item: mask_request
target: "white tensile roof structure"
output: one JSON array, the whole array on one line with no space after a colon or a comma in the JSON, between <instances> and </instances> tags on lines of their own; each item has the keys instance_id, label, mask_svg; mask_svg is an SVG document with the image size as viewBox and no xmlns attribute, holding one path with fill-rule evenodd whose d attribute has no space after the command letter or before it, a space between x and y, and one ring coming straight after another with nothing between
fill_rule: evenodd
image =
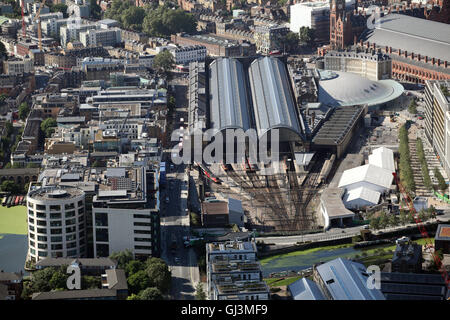
<instances>
[{"instance_id":1,"label":"white tensile roof structure","mask_svg":"<svg viewBox=\"0 0 450 320\"><path fill-rule=\"evenodd\" d=\"M347 192L344 197L343 201L346 208L360 207L366 205L374 205L378 204L381 194L380 192L368 188L362 187L358 187Z\"/></svg>"},{"instance_id":2,"label":"white tensile roof structure","mask_svg":"<svg viewBox=\"0 0 450 320\"><path fill-rule=\"evenodd\" d=\"M368 159L370 164L377 166L395 173L395 168L393 151L390 149L385 147L381 147L373 150L371 155L369 155Z\"/></svg>"},{"instance_id":3,"label":"white tensile roof structure","mask_svg":"<svg viewBox=\"0 0 450 320\"><path fill-rule=\"evenodd\" d=\"M360 184L366 184L373 185L377 190L384 189L390 189L392 183L393 177L392 172L383 168L370 164L365 165L354 168L344 171L339 182L338 188L344 188L348 191L356 187L360 187Z\"/></svg>"}]
</instances>

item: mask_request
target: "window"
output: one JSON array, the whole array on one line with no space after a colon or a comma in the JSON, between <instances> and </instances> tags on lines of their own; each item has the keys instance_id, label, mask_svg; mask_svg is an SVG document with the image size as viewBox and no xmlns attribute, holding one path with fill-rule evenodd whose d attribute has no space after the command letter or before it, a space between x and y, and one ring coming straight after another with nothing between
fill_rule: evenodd
<instances>
[{"instance_id":1,"label":"window","mask_svg":"<svg viewBox=\"0 0 450 320\"><path fill-rule=\"evenodd\" d=\"M61 236L52 236L51 238L51 242L61 242L63 241Z\"/></svg>"},{"instance_id":2,"label":"window","mask_svg":"<svg viewBox=\"0 0 450 320\"><path fill-rule=\"evenodd\" d=\"M37 220L37 225L42 226L46 226L47 225L46 221L42 220Z\"/></svg>"},{"instance_id":3,"label":"window","mask_svg":"<svg viewBox=\"0 0 450 320\"><path fill-rule=\"evenodd\" d=\"M109 256L109 246L108 244L98 243L96 246L97 252L97 256L100 257L105 257Z\"/></svg>"},{"instance_id":4,"label":"window","mask_svg":"<svg viewBox=\"0 0 450 320\"><path fill-rule=\"evenodd\" d=\"M150 219L151 217L150 215L136 214L134 214L133 217L136 218L145 218Z\"/></svg>"},{"instance_id":5,"label":"window","mask_svg":"<svg viewBox=\"0 0 450 320\"><path fill-rule=\"evenodd\" d=\"M152 234L152 233L151 231L143 230L134 230L134 233L137 234Z\"/></svg>"},{"instance_id":6,"label":"window","mask_svg":"<svg viewBox=\"0 0 450 320\"><path fill-rule=\"evenodd\" d=\"M61 219L61 213L50 213L50 219Z\"/></svg>"},{"instance_id":7,"label":"window","mask_svg":"<svg viewBox=\"0 0 450 320\"><path fill-rule=\"evenodd\" d=\"M67 225L72 225L76 223L76 219L75 218L73 219L67 219L65 223Z\"/></svg>"},{"instance_id":8,"label":"window","mask_svg":"<svg viewBox=\"0 0 450 320\"><path fill-rule=\"evenodd\" d=\"M50 224L51 227L58 227L62 226L62 222L60 221L51 221Z\"/></svg>"},{"instance_id":9,"label":"window","mask_svg":"<svg viewBox=\"0 0 450 320\"><path fill-rule=\"evenodd\" d=\"M103 212L96 212L95 215L95 225L98 226L108 226L108 214Z\"/></svg>"},{"instance_id":10,"label":"window","mask_svg":"<svg viewBox=\"0 0 450 320\"><path fill-rule=\"evenodd\" d=\"M37 228L37 233L44 234L48 233L47 232L47 229L43 228Z\"/></svg>"},{"instance_id":11,"label":"window","mask_svg":"<svg viewBox=\"0 0 450 320\"><path fill-rule=\"evenodd\" d=\"M34 247L35 246L35 242L30 240L29 243L31 247Z\"/></svg>"},{"instance_id":12,"label":"window","mask_svg":"<svg viewBox=\"0 0 450 320\"><path fill-rule=\"evenodd\" d=\"M38 241L41 241L46 242L47 241L47 237L45 236L39 236L37 237Z\"/></svg>"},{"instance_id":13,"label":"window","mask_svg":"<svg viewBox=\"0 0 450 320\"><path fill-rule=\"evenodd\" d=\"M39 257L47 257L47 252L43 251L39 251L38 254Z\"/></svg>"},{"instance_id":14,"label":"window","mask_svg":"<svg viewBox=\"0 0 450 320\"><path fill-rule=\"evenodd\" d=\"M138 222L134 222L134 226L151 226L151 223Z\"/></svg>"},{"instance_id":15,"label":"window","mask_svg":"<svg viewBox=\"0 0 450 320\"><path fill-rule=\"evenodd\" d=\"M67 252L67 255L70 256L76 256L77 254L77 250L75 249L76 250L71 250Z\"/></svg>"},{"instance_id":16,"label":"window","mask_svg":"<svg viewBox=\"0 0 450 320\"><path fill-rule=\"evenodd\" d=\"M71 241L76 240L76 235L67 235L66 237L66 241Z\"/></svg>"},{"instance_id":17,"label":"window","mask_svg":"<svg viewBox=\"0 0 450 320\"><path fill-rule=\"evenodd\" d=\"M59 205L51 205L50 208L51 211L59 211L61 210L61 206Z\"/></svg>"},{"instance_id":18,"label":"window","mask_svg":"<svg viewBox=\"0 0 450 320\"><path fill-rule=\"evenodd\" d=\"M331 280L327 280L326 283L327 284L329 285L330 284L334 283L334 279L329 279Z\"/></svg>"},{"instance_id":19,"label":"window","mask_svg":"<svg viewBox=\"0 0 450 320\"><path fill-rule=\"evenodd\" d=\"M46 206L44 205L36 205L36 210L46 211L44 210L46 210Z\"/></svg>"},{"instance_id":20,"label":"window","mask_svg":"<svg viewBox=\"0 0 450 320\"><path fill-rule=\"evenodd\" d=\"M65 217L67 218L74 217L75 215L75 211L73 210L71 211L69 211L65 213Z\"/></svg>"},{"instance_id":21,"label":"window","mask_svg":"<svg viewBox=\"0 0 450 320\"><path fill-rule=\"evenodd\" d=\"M31 231L35 231L35 230L34 226L29 226L29 230Z\"/></svg>"},{"instance_id":22,"label":"window","mask_svg":"<svg viewBox=\"0 0 450 320\"><path fill-rule=\"evenodd\" d=\"M62 229L58 228L60 229L51 229L51 234L62 234Z\"/></svg>"},{"instance_id":23,"label":"window","mask_svg":"<svg viewBox=\"0 0 450 320\"><path fill-rule=\"evenodd\" d=\"M72 209L76 208L74 207L76 206L72 203L73 204L65 204L65 210Z\"/></svg>"},{"instance_id":24,"label":"window","mask_svg":"<svg viewBox=\"0 0 450 320\"><path fill-rule=\"evenodd\" d=\"M96 241L108 242L108 229L98 229L97 227L96 232Z\"/></svg>"},{"instance_id":25,"label":"window","mask_svg":"<svg viewBox=\"0 0 450 320\"><path fill-rule=\"evenodd\" d=\"M66 229L66 233L72 233L76 231L76 226L72 226L74 227L67 227Z\"/></svg>"},{"instance_id":26,"label":"window","mask_svg":"<svg viewBox=\"0 0 450 320\"><path fill-rule=\"evenodd\" d=\"M38 248L41 249L47 249L47 244L45 243L38 243Z\"/></svg>"},{"instance_id":27,"label":"window","mask_svg":"<svg viewBox=\"0 0 450 320\"><path fill-rule=\"evenodd\" d=\"M66 248L67 246L67 249L75 248L76 246L76 242L69 242L71 243L67 243Z\"/></svg>"},{"instance_id":28,"label":"window","mask_svg":"<svg viewBox=\"0 0 450 320\"><path fill-rule=\"evenodd\" d=\"M29 219L29 223L35 224L34 223L34 219L30 218Z\"/></svg>"},{"instance_id":29,"label":"window","mask_svg":"<svg viewBox=\"0 0 450 320\"><path fill-rule=\"evenodd\" d=\"M34 211L32 210L28 210L28 215L30 216L34 216Z\"/></svg>"},{"instance_id":30,"label":"window","mask_svg":"<svg viewBox=\"0 0 450 320\"><path fill-rule=\"evenodd\" d=\"M78 207L84 206L83 205L83 201L81 200L79 201L78 202Z\"/></svg>"},{"instance_id":31,"label":"window","mask_svg":"<svg viewBox=\"0 0 450 320\"><path fill-rule=\"evenodd\" d=\"M46 218L46 213L44 212L37 212L36 215L37 218Z\"/></svg>"},{"instance_id":32,"label":"window","mask_svg":"<svg viewBox=\"0 0 450 320\"><path fill-rule=\"evenodd\" d=\"M150 246L139 246L137 245L133 248L143 250L150 250L153 248Z\"/></svg>"},{"instance_id":33,"label":"window","mask_svg":"<svg viewBox=\"0 0 450 320\"><path fill-rule=\"evenodd\" d=\"M31 239L35 239L35 234L33 233L29 233L29 238Z\"/></svg>"}]
</instances>

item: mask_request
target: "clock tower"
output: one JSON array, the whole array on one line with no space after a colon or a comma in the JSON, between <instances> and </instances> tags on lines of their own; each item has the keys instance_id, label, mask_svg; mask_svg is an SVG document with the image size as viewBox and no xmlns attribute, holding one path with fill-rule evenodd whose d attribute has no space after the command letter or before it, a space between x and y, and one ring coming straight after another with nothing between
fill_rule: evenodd
<instances>
[{"instance_id":1,"label":"clock tower","mask_svg":"<svg viewBox=\"0 0 450 320\"><path fill-rule=\"evenodd\" d=\"M330 44L333 49L343 49L344 26L345 21L346 23L345 4L345 0L330 0Z\"/></svg>"}]
</instances>

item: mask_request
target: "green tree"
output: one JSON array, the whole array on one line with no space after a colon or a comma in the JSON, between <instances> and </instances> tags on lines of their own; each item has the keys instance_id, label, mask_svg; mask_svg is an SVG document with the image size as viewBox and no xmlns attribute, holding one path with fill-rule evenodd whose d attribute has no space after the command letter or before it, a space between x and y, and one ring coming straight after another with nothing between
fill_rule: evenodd
<instances>
[{"instance_id":1,"label":"green tree","mask_svg":"<svg viewBox=\"0 0 450 320\"><path fill-rule=\"evenodd\" d=\"M201 282L199 282L196 287L196 291L195 298L197 300L206 300L206 294L203 289L203 286Z\"/></svg>"},{"instance_id":2,"label":"green tree","mask_svg":"<svg viewBox=\"0 0 450 320\"><path fill-rule=\"evenodd\" d=\"M24 121L25 121L30 111L30 109L27 103L25 102L24 102L19 106L18 110L18 114L20 119Z\"/></svg>"},{"instance_id":3,"label":"green tree","mask_svg":"<svg viewBox=\"0 0 450 320\"><path fill-rule=\"evenodd\" d=\"M50 284L50 280L52 279L53 275L55 272L55 268L48 267L34 272L33 273L31 288L32 293L39 292L43 292L50 291L52 288Z\"/></svg>"},{"instance_id":4,"label":"green tree","mask_svg":"<svg viewBox=\"0 0 450 320\"><path fill-rule=\"evenodd\" d=\"M62 3L57 3L59 4L54 4L50 6L50 11L53 12L59 12L63 13L64 17L66 17L68 16L67 12L68 6L66 4Z\"/></svg>"},{"instance_id":5,"label":"green tree","mask_svg":"<svg viewBox=\"0 0 450 320\"><path fill-rule=\"evenodd\" d=\"M388 224L393 227L397 226L399 223L399 218L394 214L390 214L388 218Z\"/></svg>"},{"instance_id":6,"label":"green tree","mask_svg":"<svg viewBox=\"0 0 450 320\"><path fill-rule=\"evenodd\" d=\"M137 295L133 293L132 295L131 293L130 297L129 295L126 300L140 300L138 295Z\"/></svg>"},{"instance_id":7,"label":"green tree","mask_svg":"<svg viewBox=\"0 0 450 320\"><path fill-rule=\"evenodd\" d=\"M170 35L182 32L191 33L196 32L197 24L196 20L193 15L186 12L179 8L174 10L165 4L164 6L160 6L154 9L150 9L144 19L143 24L143 31L152 36L168 37Z\"/></svg>"},{"instance_id":8,"label":"green tree","mask_svg":"<svg viewBox=\"0 0 450 320\"><path fill-rule=\"evenodd\" d=\"M412 99L408 107L408 112L415 115L416 113L417 115L417 105L415 99Z\"/></svg>"},{"instance_id":9,"label":"green tree","mask_svg":"<svg viewBox=\"0 0 450 320\"><path fill-rule=\"evenodd\" d=\"M305 45L312 45L314 41L315 37L315 30L311 28L303 26L303 27L300 28L299 33L299 39L301 44Z\"/></svg>"},{"instance_id":10,"label":"green tree","mask_svg":"<svg viewBox=\"0 0 450 320\"><path fill-rule=\"evenodd\" d=\"M169 72L175 67L175 63L173 55L167 50L164 50L156 55L153 62L153 68L157 73L166 77L167 79L169 76Z\"/></svg>"},{"instance_id":11,"label":"green tree","mask_svg":"<svg viewBox=\"0 0 450 320\"><path fill-rule=\"evenodd\" d=\"M437 168L434 169L434 174L436 178L438 181L438 186L440 190L441 190L444 194L448 187L445 180L442 175L439 169Z\"/></svg>"},{"instance_id":12,"label":"green tree","mask_svg":"<svg viewBox=\"0 0 450 320\"><path fill-rule=\"evenodd\" d=\"M294 53L298 50L299 46L299 40L300 42L299 35L296 33L292 32L288 32L284 37L282 41L283 42L285 46L285 50L290 53Z\"/></svg>"},{"instance_id":13,"label":"green tree","mask_svg":"<svg viewBox=\"0 0 450 320\"><path fill-rule=\"evenodd\" d=\"M89 0L90 14L91 17L98 20L102 18L102 12L101 8L98 4L96 0Z\"/></svg>"},{"instance_id":14,"label":"green tree","mask_svg":"<svg viewBox=\"0 0 450 320\"><path fill-rule=\"evenodd\" d=\"M166 293L170 290L171 284L171 273L168 268L167 264L162 259L153 257L154 258L149 258L146 262L146 271L149 277L151 282L151 286L157 287L162 293Z\"/></svg>"},{"instance_id":15,"label":"green tree","mask_svg":"<svg viewBox=\"0 0 450 320\"><path fill-rule=\"evenodd\" d=\"M399 219L401 224L404 225L409 221L409 219L406 213L402 208L400 211Z\"/></svg>"},{"instance_id":16,"label":"green tree","mask_svg":"<svg viewBox=\"0 0 450 320\"><path fill-rule=\"evenodd\" d=\"M389 220L385 212L383 212L385 211L381 212L379 217L380 221L379 219L380 228L386 228L389 224Z\"/></svg>"},{"instance_id":17,"label":"green tree","mask_svg":"<svg viewBox=\"0 0 450 320\"><path fill-rule=\"evenodd\" d=\"M5 58L6 60L7 56L7 52L6 48L3 43L4 42L0 42L0 58Z\"/></svg>"},{"instance_id":18,"label":"green tree","mask_svg":"<svg viewBox=\"0 0 450 320\"><path fill-rule=\"evenodd\" d=\"M13 130L13 125L10 121L6 121L5 125L6 131L6 135L9 136L12 134L14 129Z\"/></svg>"},{"instance_id":19,"label":"green tree","mask_svg":"<svg viewBox=\"0 0 450 320\"><path fill-rule=\"evenodd\" d=\"M125 269L127 264L131 261L133 260L133 253L128 249L125 250L120 252L115 252L110 255L109 258L114 260L117 261L118 265L118 268L123 269Z\"/></svg>"},{"instance_id":20,"label":"green tree","mask_svg":"<svg viewBox=\"0 0 450 320\"><path fill-rule=\"evenodd\" d=\"M150 287L143 290L138 294L139 300L163 300L163 297L160 290L158 288L154 287Z\"/></svg>"},{"instance_id":21,"label":"green tree","mask_svg":"<svg viewBox=\"0 0 450 320\"><path fill-rule=\"evenodd\" d=\"M14 194L19 193L22 191L22 188L17 184L13 181L9 180L6 180L2 182L0 186L1 191L6 192L10 192Z\"/></svg>"},{"instance_id":22,"label":"green tree","mask_svg":"<svg viewBox=\"0 0 450 320\"><path fill-rule=\"evenodd\" d=\"M125 273L126 271L127 276L130 276L138 272L138 271L145 270L146 265L142 262L137 260L133 260L129 262L128 263L125 268Z\"/></svg>"},{"instance_id":23,"label":"green tree","mask_svg":"<svg viewBox=\"0 0 450 320\"><path fill-rule=\"evenodd\" d=\"M100 277L84 275L81 279L81 286L83 290L90 289L100 289L102 285Z\"/></svg>"},{"instance_id":24,"label":"green tree","mask_svg":"<svg viewBox=\"0 0 450 320\"><path fill-rule=\"evenodd\" d=\"M67 288L66 287L67 280L69 275L65 273L60 270L55 270L49 282L50 287L54 290L55 289L59 289L59 288L63 289Z\"/></svg>"},{"instance_id":25,"label":"green tree","mask_svg":"<svg viewBox=\"0 0 450 320\"><path fill-rule=\"evenodd\" d=\"M142 25L144 18L146 14L145 10L140 7L132 6L128 8L121 14L121 18L120 20L123 27L127 29L130 29L138 31L142 31Z\"/></svg>"},{"instance_id":26,"label":"green tree","mask_svg":"<svg viewBox=\"0 0 450 320\"><path fill-rule=\"evenodd\" d=\"M149 276L146 271L142 270L140 270L135 273L130 275L127 279L128 286L131 293L135 293L136 294L142 290L146 289L146 288L151 286L151 282Z\"/></svg>"},{"instance_id":27,"label":"green tree","mask_svg":"<svg viewBox=\"0 0 450 320\"><path fill-rule=\"evenodd\" d=\"M51 137L54 131L54 129L57 125L57 123L55 119L51 118L48 118L43 121L42 121L40 126L41 130L45 135L45 137Z\"/></svg>"}]
</instances>

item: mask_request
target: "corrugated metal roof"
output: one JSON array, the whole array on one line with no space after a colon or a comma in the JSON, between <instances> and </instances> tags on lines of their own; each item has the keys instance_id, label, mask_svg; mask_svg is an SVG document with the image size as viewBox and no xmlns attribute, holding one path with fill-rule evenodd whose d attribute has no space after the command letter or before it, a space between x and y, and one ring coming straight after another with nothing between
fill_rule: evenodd
<instances>
[{"instance_id":1,"label":"corrugated metal roof","mask_svg":"<svg viewBox=\"0 0 450 320\"><path fill-rule=\"evenodd\" d=\"M326 300L316 283L306 278L302 278L289 285L288 288L292 296L293 300Z\"/></svg>"},{"instance_id":2,"label":"corrugated metal roof","mask_svg":"<svg viewBox=\"0 0 450 320\"><path fill-rule=\"evenodd\" d=\"M425 56L434 57L443 60L450 61L450 25L442 23L399 14L389 14L379 19L375 25L375 29L367 31L363 36L363 40L371 43L375 43L379 46L389 46L396 49L404 50Z\"/></svg>"},{"instance_id":3,"label":"corrugated metal roof","mask_svg":"<svg viewBox=\"0 0 450 320\"><path fill-rule=\"evenodd\" d=\"M377 204L379 201L381 194L381 193L374 190L363 187L359 187L348 191L345 196L344 199L344 203L347 207L348 206L348 202L353 201L359 199L369 202L373 204Z\"/></svg>"},{"instance_id":4,"label":"corrugated metal roof","mask_svg":"<svg viewBox=\"0 0 450 320\"><path fill-rule=\"evenodd\" d=\"M252 94L255 118L258 135L262 136L269 130L276 128L286 128L291 130L301 136L301 131L298 118L295 109L295 105L289 87L290 86L284 64L280 60L270 57L265 57L253 61L249 69L249 77Z\"/></svg>"},{"instance_id":5,"label":"corrugated metal roof","mask_svg":"<svg viewBox=\"0 0 450 320\"><path fill-rule=\"evenodd\" d=\"M235 59L225 58L218 58L210 64L210 79L211 127L215 129L222 130L229 128L241 128L245 131L250 128L250 110L248 101L247 88L244 78L244 72L242 64Z\"/></svg>"},{"instance_id":6,"label":"corrugated metal roof","mask_svg":"<svg viewBox=\"0 0 450 320\"><path fill-rule=\"evenodd\" d=\"M322 279L331 296L335 300L385 300L383 293L377 289L368 289L367 284L368 275L364 265L346 259L338 258L317 267L317 271Z\"/></svg>"}]
</instances>

